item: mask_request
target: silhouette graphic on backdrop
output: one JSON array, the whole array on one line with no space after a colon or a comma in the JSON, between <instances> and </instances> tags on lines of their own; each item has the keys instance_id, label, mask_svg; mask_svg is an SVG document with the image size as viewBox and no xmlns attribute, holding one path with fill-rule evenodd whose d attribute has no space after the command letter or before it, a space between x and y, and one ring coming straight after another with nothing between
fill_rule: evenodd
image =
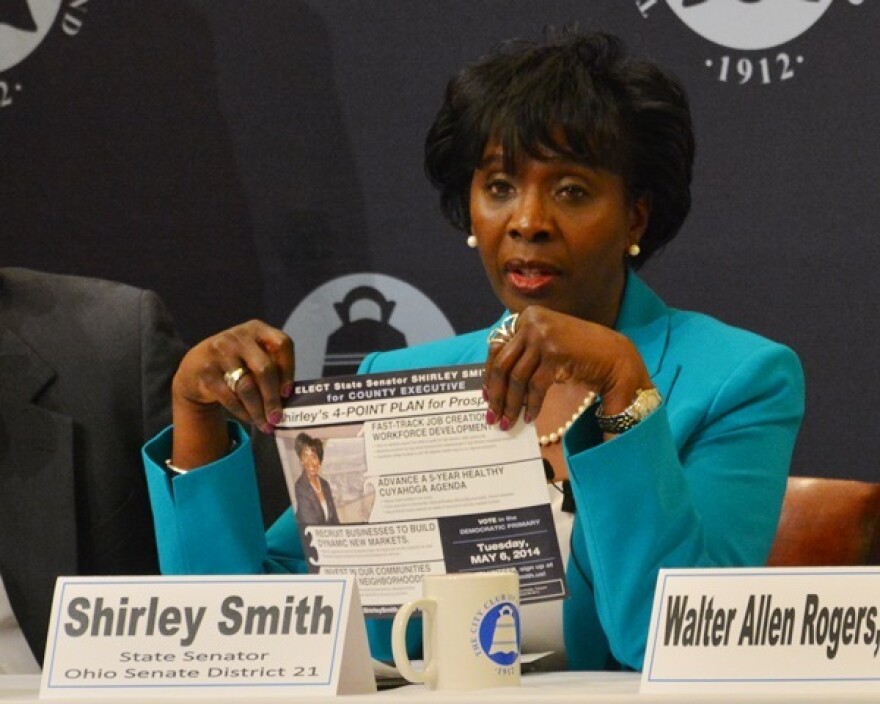
<instances>
[{"instance_id":1,"label":"silhouette graphic on backdrop","mask_svg":"<svg viewBox=\"0 0 880 704\"><path fill-rule=\"evenodd\" d=\"M406 346L406 336L388 323L397 302L386 300L380 291L370 286L359 286L350 290L341 302L334 303L334 307L341 321L342 325L328 337L323 374L325 376L356 373L358 366L368 352L393 349ZM354 304L363 300L368 300L378 304L380 311L380 320L366 318L351 322L351 310Z\"/></svg>"},{"instance_id":2,"label":"silhouette graphic on backdrop","mask_svg":"<svg viewBox=\"0 0 880 704\"><path fill-rule=\"evenodd\" d=\"M706 0L684 0L683 5L686 8L699 5L708 1ZM749 3L749 4L759 2L762 0L740 0L740 2ZM817 2L820 0L805 0L811 2Z\"/></svg>"},{"instance_id":3,"label":"silhouette graphic on backdrop","mask_svg":"<svg viewBox=\"0 0 880 704\"><path fill-rule=\"evenodd\" d=\"M6 24L20 30L25 31L34 32L38 29L27 0L5 0L0 5L0 24Z\"/></svg>"}]
</instances>

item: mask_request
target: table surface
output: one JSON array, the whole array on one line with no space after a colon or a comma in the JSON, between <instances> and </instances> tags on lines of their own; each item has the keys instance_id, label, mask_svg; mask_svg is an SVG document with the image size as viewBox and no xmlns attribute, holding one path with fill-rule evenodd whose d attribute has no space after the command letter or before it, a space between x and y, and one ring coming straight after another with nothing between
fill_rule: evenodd
<instances>
[{"instance_id":1,"label":"table surface","mask_svg":"<svg viewBox=\"0 0 880 704\"><path fill-rule=\"evenodd\" d=\"M638 694L640 674L634 673L581 672L559 672L555 673L535 673L524 676L521 687L461 692L432 692L421 686L411 685L367 695L354 695L341 698L362 704L395 704L399 702L423 702L434 704L471 702L526 703L561 703L584 702L590 704L609 702L613 704L657 704L673 702L750 704L811 703L844 704L880 701L880 693L827 691L816 691L804 694L781 691L746 694L732 694L723 691L716 694L658 694L654 695ZM22 676L0 675L0 704L46 702L39 699L39 676ZM249 704L276 703L283 700L310 703L327 702L330 697L294 696L286 692L282 697L238 699ZM175 701L173 697L138 697L124 699L132 704ZM102 699L68 699L81 704L111 701L107 697ZM112 701L122 700L115 691ZM220 697L212 697L210 701L218 701ZM189 702L196 697L186 697Z\"/></svg>"}]
</instances>

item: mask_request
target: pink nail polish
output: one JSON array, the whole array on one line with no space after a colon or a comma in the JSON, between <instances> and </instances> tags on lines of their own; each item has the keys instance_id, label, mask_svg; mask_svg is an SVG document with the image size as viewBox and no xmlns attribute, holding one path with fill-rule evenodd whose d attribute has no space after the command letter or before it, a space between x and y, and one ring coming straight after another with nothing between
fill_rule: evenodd
<instances>
[{"instance_id":1,"label":"pink nail polish","mask_svg":"<svg viewBox=\"0 0 880 704\"><path fill-rule=\"evenodd\" d=\"M523 418L524 422L528 424L532 423L532 419L531 415L527 412L525 412Z\"/></svg>"},{"instance_id":2,"label":"pink nail polish","mask_svg":"<svg viewBox=\"0 0 880 704\"><path fill-rule=\"evenodd\" d=\"M502 416L499 423L499 429L503 431L507 431L510 426L510 422L506 416Z\"/></svg>"},{"instance_id":3,"label":"pink nail polish","mask_svg":"<svg viewBox=\"0 0 880 704\"><path fill-rule=\"evenodd\" d=\"M281 397L287 399L292 395L294 387L292 383L285 383L281 390Z\"/></svg>"},{"instance_id":4,"label":"pink nail polish","mask_svg":"<svg viewBox=\"0 0 880 704\"><path fill-rule=\"evenodd\" d=\"M283 414L281 410L276 410L269 414L268 419L270 423L274 426L276 426L280 424L283 418Z\"/></svg>"},{"instance_id":5,"label":"pink nail polish","mask_svg":"<svg viewBox=\"0 0 880 704\"><path fill-rule=\"evenodd\" d=\"M493 411L491 409L486 411L486 423L491 426L495 424L496 420L496 417Z\"/></svg>"},{"instance_id":6,"label":"pink nail polish","mask_svg":"<svg viewBox=\"0 0 880 704\"><path fill-rule=\"evenodd\" d=\"M260 429L264 434L268 435L272 435L275 429L273 425L267 423L263 425Z\"/></svg>"}]
</instances>

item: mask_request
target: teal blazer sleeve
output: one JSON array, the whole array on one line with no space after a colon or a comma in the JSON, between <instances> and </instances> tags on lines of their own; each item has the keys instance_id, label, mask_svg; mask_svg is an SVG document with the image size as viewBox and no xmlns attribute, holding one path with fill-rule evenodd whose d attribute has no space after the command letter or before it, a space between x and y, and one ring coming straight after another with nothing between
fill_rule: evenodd
<instances>
[{"instance_id":1,"label":"teal blazer sleeve","mask_svg":"<svg viewBox=\"0 0 880 704\"><path fill-rule=\"evenodd\" d=\"M172 475L164 466L165 459L171 456L172 428L167 428L144 446L143 454L154 518L162 574L222 574L303 573L307 568L292 510L288 510L264 533L250 440L240 426L230 423L230 433L238 445L229 455L209 465L184 474Z\"/></svg>"},{"instance_id":2,"label":"teal blazer sleeve","mask_svg":"<svg viewBox=\"0 0 880 704\"><path fill-rule=\"evenodd\" d=\"M606 443L595 443L599 429L590 427L590 418L582 418L564 439L577 511L568 576L574 597L565 605L565 640L570 652L583 658L583 666L601 666L602 648L584 648L577 624L598 622L613 659L627 667L641 670L658 569L665 567L694 567L759 566L765 564L775 533L796 435L803 411L803 381L800 363L790 350L768 342L746 355L724 379L677 368L675 379L660 374L654 378L666 401L657 412L631 430Z\"/></svg>"}]
</instances>

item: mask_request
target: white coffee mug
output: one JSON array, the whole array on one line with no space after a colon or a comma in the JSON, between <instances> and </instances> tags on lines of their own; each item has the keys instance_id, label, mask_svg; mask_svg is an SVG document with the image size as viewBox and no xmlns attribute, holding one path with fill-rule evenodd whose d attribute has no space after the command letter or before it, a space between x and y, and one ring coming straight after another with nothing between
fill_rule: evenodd
<instances>
[{"instance_id":1,"label":"white coffee mug","mask_svg":"<svg viewBox=\"0 0 880 704\"><path fill-rule=\"evenodd\" d=\"M427 684L430 689L466 690L490 687L518 686L520 682L520 647L519 580L516 572L474 572L440 575L426 575L422 581L423 598L404 604L395 615L392 632L392 650L398 670L408 681ZM406 653L405 634L409 619L415 609L422 609L423 615L424 670L416 671Z\"/></svg>"}]
</instances>

